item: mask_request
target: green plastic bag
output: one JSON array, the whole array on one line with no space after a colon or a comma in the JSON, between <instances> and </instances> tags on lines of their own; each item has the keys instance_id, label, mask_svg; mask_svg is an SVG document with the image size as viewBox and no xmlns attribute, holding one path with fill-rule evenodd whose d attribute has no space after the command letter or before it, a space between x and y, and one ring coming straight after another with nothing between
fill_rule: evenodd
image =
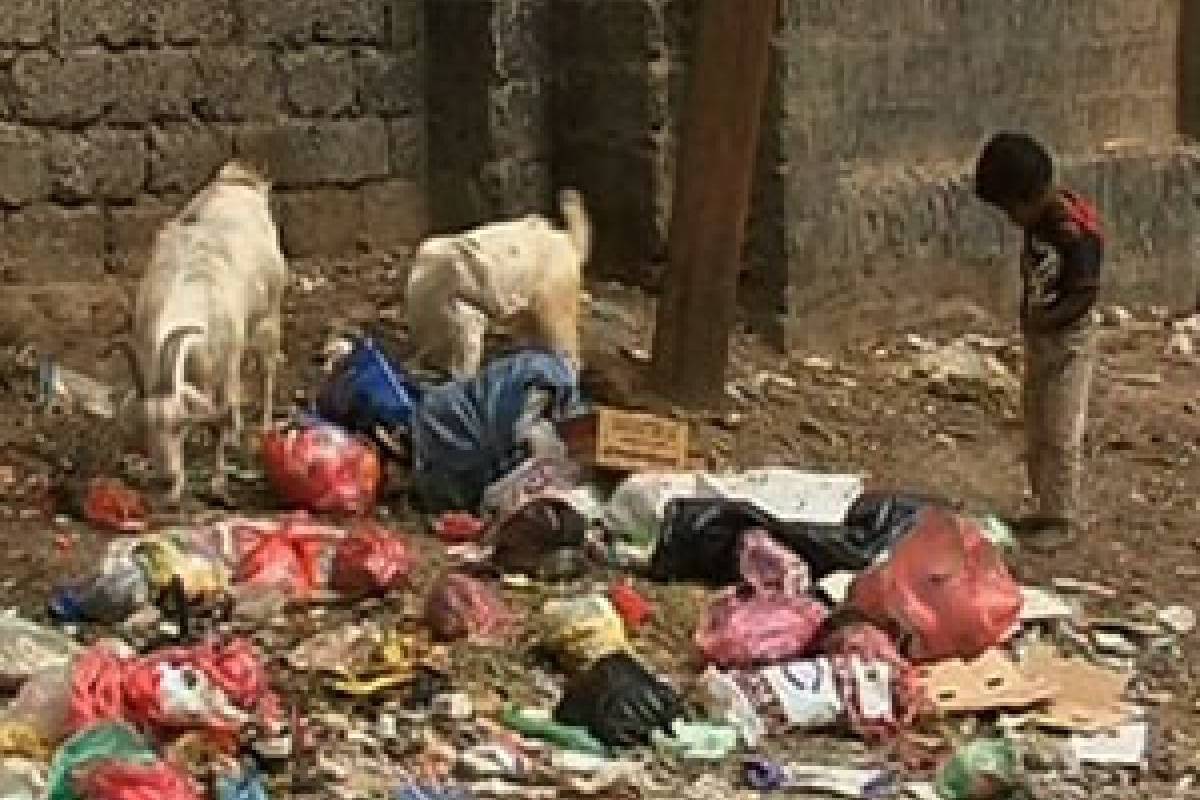
<instances>
[{"instance_id":1,"label":"green plastic bag","mask_svg":"<svg viewBox=\"0 0 1200 800\"><path fill-rule=\"evenodd\" d=\"M1006 739L977 739L959 748L938 774L935 785L940 797L946 800L1015 800L1023 795L1024 782L1021 776L1016 752L1012 742Z\"/></svg>"},{"instance_id":2,"label":"green plastic bag","mask_svg":"<svg viewBox=\"0 0 1200 800\"><path fill-rule=\"evenodd\" d=\"M52 761L47 781L48 791L47 800L80 800L73 787L74 771L81 766L93 762L116 760L147 764L155 762L158 758L149 743L133 729L121 723L105 723L81 731L66 741L57 751Z\"/></svg>"},{"instance_id":3,"label":"green plastic bag","mask_svg":"<svg viewBox=\"0 0 1200 800\"><path fill-rule=\"evenodd\" d=\"M522 735L548 742L564 749L596 756L607 756L609 752L607 747L597 739L585 728L563 725L553 721L548 715L544 716L535 711L524 710L509 706L503 713L502 720L504 725Z\"/></svg>"}]
</instances>

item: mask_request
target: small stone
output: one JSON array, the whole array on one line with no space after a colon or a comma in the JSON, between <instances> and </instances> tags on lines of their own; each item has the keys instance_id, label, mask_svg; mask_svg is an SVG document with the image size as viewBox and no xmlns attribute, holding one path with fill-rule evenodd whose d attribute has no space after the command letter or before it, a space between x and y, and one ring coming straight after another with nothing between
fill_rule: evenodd
<instances>
[{"instance_id":1,"label":"small stone","mask_svg":"<svg viewBox=\"0 0 1200 800\"><path fill-rule=\"evenodd\" d=\"M1169 337L1166 348L1166 352L1169 356L1184 357L1189 357L1193 355L1195 351L1195 344L1191 335L1183 332L1175 332Z\"/></svg>"},{"instance_id":2,"label":"small stone","mask_svg":"<svg viewBox=\"0 0 1200 800\"><path fill-rule=\"evenodd\" d=\"M1157 618L1167 629L1178 635L1184 635L1193 631L1197 623L1197 614L1193 609L1183 606L1176 605L1165 608L1158 612Z\"/></svg>"},{"instance_id":3,"label":"small stone","mask_svg":"<svg viewBox=\"0 0 1200 800\"><path fill-rule=\"evenodd\" d=\"M801 363L806 369L821 371L832 371L835 365L831 359L819 356L810 356L803 359Z\"/></svg>"},{"instance_id":4,"label":"small stone","mask_svg":"<svg viewBox=\"0 0 1200 800\"><path fill-rule=\"evenodd\" d=\"M640 364L648 364L651 360L651 355L649 351L643 348L626 346L622 348L622 352L631 360Z\"/></svg>"},{"instance_id":5,"label":"small stone","mask_svg":"<svg viewBox=\"0 0 1200 800\"><path fill-rule=\"evenodd\" d=\"M439 695L433 698L431 706L434 713L439 716L453 720L464 720L470 718L474 712L473 704L469 696L461 692L453 692Z\"/></svg>"},{"instance_id":6,"label":"small stone","mask_svg":"<svg viewBox=\"0 0 1200 800\"><path fill-rule=\"evenodd\" d=\"M1123 375L1124 382L1132 386L1151 388L1161 386L1163 379L1160 373L1135 373Z\"/></svg>"},{"instance_id":7,"label":"small stone","mask_svg":"<svg viewBox=\"0 0 1200 800\"><path fill-rule=\"evenodd\" d=\"M1105 308L1102 312L1102 319L1104 324L1109 327L1118 328L1126 328L1133 320L1133 314L1128 309L1121 306L1112 305Z\"/></svg>"}]
</instances>

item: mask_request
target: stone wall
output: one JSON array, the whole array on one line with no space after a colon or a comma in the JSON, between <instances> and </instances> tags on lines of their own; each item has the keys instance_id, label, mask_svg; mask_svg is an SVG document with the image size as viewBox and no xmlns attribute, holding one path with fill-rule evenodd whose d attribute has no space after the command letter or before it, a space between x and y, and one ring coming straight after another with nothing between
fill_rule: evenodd
<instances>
[{"instance_id":1,"label":"stone wall","mask_svg":"<svg viewBox=\"0 0 1200 800\"><path fill-rule=\"evenodd\" d=\"M0 260L7 283L91 280L107 271L139 270L156 226L227 159L237 156L266 167L277 187L278 214L287 251L294 256L347 254L366 247L389 248L411 242L425 230L425 133L422 4L413 0L90 0L8 0L0 17Z\"/></svg>"},{"instance_id":2,"label":"stone wall","mask_svg":"<svg viewBox=\"0 0 1200 800\"><path fill-rule=\"evenodd\" d=\"M1048 142L1059 158L1062 181L1095 198L1106 218L1109 236L1109 288L1123 296L1149 301L1195 303L1197 202L1200 192L1195 153L1179 143L1181 0L1110 2L943 0L793 2L788 4L777 65L785 100L772 126L782 141L772 171L784 174L781 224L788 290L783 330L802 333L807 312L839 293L936 291L972 294L998 308L1011 308L1016 298L1014 263L1019 238L970 196L969 173L972 158L987 133L1001 128L1029 130Z\"/></svg>"}]
</instances>

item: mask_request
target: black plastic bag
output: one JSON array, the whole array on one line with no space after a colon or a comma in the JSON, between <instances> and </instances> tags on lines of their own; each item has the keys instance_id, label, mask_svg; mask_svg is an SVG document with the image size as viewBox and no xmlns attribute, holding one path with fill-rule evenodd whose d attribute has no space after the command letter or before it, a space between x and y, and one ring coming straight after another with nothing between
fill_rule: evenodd
<instances>
[{"instance_id":1,"label":"black plastic bag","mask_svg":"<svg viewBox=\"0 0 1200 800\"><path fill-rule=\"evenodd\" d=\"M687 498L672 501L666 507L662 532L650 564L650 577L656 580L694 581L714 586L728 585L739 581L738 556L742 534L751 529L763 529L807 562L814 582L837 571L860 571L893 546L909 532L920 509L931 504L943 505L939 500L909 494L876 492L865 494L852 505L842 525L780 522L750 502L736 500Z\"/></svg>"},{"instance_id":2,"label":"black plastic bag","mask_svg":"<svg viewBox=\"0 0 1200 800\"><path fill-rule=\"evenodd\" d=\"M586 728L599 740L608 746L625 747L648 743L653 730L668 731L672 722L683 715L684 707L681 699L675 691L648 671L636 660L626 653L616 653L597 660L590 668L572 680L554 713L555 720L561 724Z\"/></svg>"}]
</instances>

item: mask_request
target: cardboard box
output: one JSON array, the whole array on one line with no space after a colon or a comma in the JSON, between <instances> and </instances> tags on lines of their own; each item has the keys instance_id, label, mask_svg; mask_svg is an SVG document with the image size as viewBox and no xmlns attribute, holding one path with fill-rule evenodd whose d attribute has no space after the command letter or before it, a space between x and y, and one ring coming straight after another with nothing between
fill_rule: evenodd
<instances>
[{"instance_id":1,"label":"cardboard box","mask_svg":"<svg viewBox=\"0 0 1200 800\"><path fill-rule=\"evenodd\" d=\"M601 408L588 415L560 423L559 430L572 458L588 466L627 472L661 472L686 470L688 466L688 432L686 424L649 414L606 408Z\"/></svg>"}]
</instances>

